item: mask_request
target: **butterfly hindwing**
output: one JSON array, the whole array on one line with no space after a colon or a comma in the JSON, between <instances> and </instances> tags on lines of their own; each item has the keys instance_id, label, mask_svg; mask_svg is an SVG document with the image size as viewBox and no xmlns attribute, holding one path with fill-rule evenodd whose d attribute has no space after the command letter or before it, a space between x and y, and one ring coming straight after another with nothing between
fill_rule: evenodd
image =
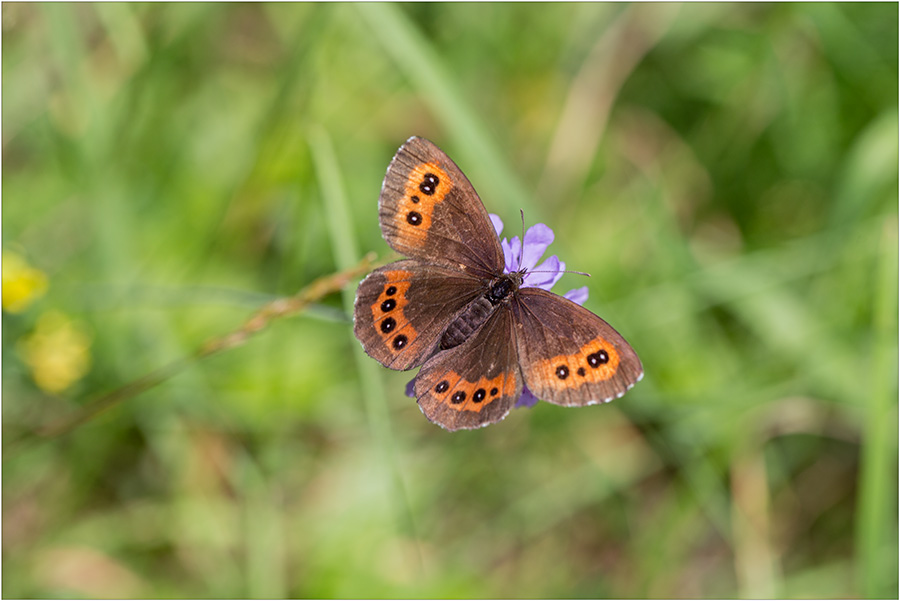
<instances>
[{"instance_id":1,"label":"butterfly hindwing","mask_svg":"<svg viewBox=\"0 0 900 601\"><path fill-rule=\"evenodd\" d=\"M644 375L641 363L633 348L605 321L572 301L538 288L522 288L511 305L516 320L518 355L525 383L536 397L559 405L578 406L604 402L620 397Z\"/></svg>"},{"instance_id":2,"label":"butterfly hindwing","mask_svg":"<svg viewBox=\"0 0 900 601\"><path fill-rule=\"evenodd\" d=\"M354 316L354 332L368 354L390 369L404 370L420 365L433 353L443 332L461 309L471 302L481 291L481 282L466 273L414 260L401 260L375 270L360 283L355 301Z\"/></svg>"},{"instance_id":3,"label":"butterfly hindwing","mask_svg":"<svg viewBox=\"0 0 900 601\"><path fill-rule=\"evenodd\" d=\"M488 276L502 271L504 260L500 244L484 206L468 179L450 158L434 144L423 138L411 137L397 152L389 166L384 180L379 201L379 218L384 238L393 249L409 257L446 265L481 276Z\"/></svg>"},{"instance_id":4,"label":"butterfly hindwing","mask_svg":"<svg viewBox=\"0 0 900 601\"><path fill-rule=\"evenodd\" d=\"M516 357L515 334L512 314L506 306L497 309L471 338L458 346L438 353L424 364L415 380L415 392L420 408L429 420L449 430L479 428L501 420L508 414L521 394L523 385Z\"/></svg>"}]
</instances>

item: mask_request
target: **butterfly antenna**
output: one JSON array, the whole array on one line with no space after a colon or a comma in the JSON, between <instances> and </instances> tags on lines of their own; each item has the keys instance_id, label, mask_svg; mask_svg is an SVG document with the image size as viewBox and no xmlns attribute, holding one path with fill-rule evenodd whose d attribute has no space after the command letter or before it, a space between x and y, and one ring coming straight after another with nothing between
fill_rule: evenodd
<instances>
[{"instance_id":1,"label":"butterfly antenna","mask_svg":"<svg viewBox=\"0 0 900 601\"><path fill-rule=\"evenodd\" d=\"M528 273L559 273L580 275L584 276L591 277L591 274L584 272L577 271L571 270L533 270Z\"/></svg>"},{"instance_id":2,"label":"butterfly antenna","mask_svg":"<svg viewBox=\"0 0 900 601\"><path fill-rule=\"evenodd\" d=\"M520 208L520 212L522 228L522 232L520 250L520 255L518 263L519 268L521 268L524 257L524 239L525 231L524 210Z\"/></svg>"}]
</instances>

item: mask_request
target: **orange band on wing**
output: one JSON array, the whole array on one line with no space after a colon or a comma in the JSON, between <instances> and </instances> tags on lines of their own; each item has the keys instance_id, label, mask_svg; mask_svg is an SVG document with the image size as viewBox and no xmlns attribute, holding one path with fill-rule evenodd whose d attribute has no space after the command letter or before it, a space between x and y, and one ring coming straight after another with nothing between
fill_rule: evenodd
<instances>
[{"instance_id":1,"label":"orange band on wing","mask_svg":"<svg viewBox=\"0 0 900 601\"><path fill-rule=\"evenodd\" d=\"M561 355L537 362L531 368L544 386L560 390L576 388L586 383L595 383L609 380L615 375L619 362L619 355L614 346L601 338L589 342L572 355Z\"/></svg>"},{"instance_id":2,"label":"orange band on wing","mask_svg":"<svg viewBox=\"0 0 900 601\"><path fill-rule=\"evenodd\" d=\"M394 218L396 228L402 232L406 242L415 246L423 246L432 222L433 213L437 204L443 201L454 185L447 173L434 162L418 164L409 173L405 187L404 196L399 201L398 209Z\"/></svg>"},{"instance_id":3,"label":"orange band on wing","mask_svg":"<svg viewBox=\"0 0 900 601\"><path fill-rule=\"evenodd\" d=\"M371 308L375 330L379 334L386 346L394 352L398 352L414 341L417 336L417 332L410 324L404 313L404 309L408 303L406 294L410 286L411 273L404 270L394 270L383 273L386 280L384 287L376 302L372 304Z\"/></svg>"},{"instance_id":4,"label":"orange band on wing","mask_svg":"<svg viewBox=\"0 0 900 601\"><path fill-rule=\"evenodd\" d=\"M516 380L512 372L502 373L491 379L484 377L475 382L470 382L462 378L458 373L451 371L432 386L431 391L445 406L460 411L470 411L479 412L492 402L502 397L514 395L516 388Z\"/></svg>"}]
</instances>

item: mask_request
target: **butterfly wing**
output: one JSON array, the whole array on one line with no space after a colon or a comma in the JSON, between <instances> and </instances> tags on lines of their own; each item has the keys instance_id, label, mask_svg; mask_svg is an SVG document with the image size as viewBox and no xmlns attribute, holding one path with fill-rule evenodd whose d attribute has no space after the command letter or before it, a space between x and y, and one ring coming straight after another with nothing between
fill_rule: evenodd
<instances>
[{"instance_id":1,"label":"butterfly wing","mask_svg":"<svg viewBox=\"0 0 900 601\"><path fill-rule=\"evenodd\" d=\"M404 370L420 365L435 351L441 335L458 313L481 292L482 284L479 280L466 273L413 260L401 260L375 270L364 279L358 287L354 310L354 332L368 354L390 369Z\"/></svg>"},{"instance_id":2,"label":"butterfly wing","mask_svg":"<svg viewBox=\"0 0 900 601\"><path fill-rule=\"evenodd\" d=\"M466 177L451 159L435 145L424 138L412 137L398 151L389 166L383 184L379 201L379 218L384 238L393 249L409 257L447 265L483 277L488 277L502 272L504 260L499 240L482 202Z\"/></svg>"},{"instance_id":3,"label":"butterfly wing","mask_svg":"<svg viewBox=\"0 0 900 601\"><path fill-rule=\"evenodd\" d=\"M643 377L642 365L635 351L607 322L572 301L538 288L521 288L511 305L518 329L518 355L525 383L536 397L559 405L578 406L606 402L621 396Z\"/></svg>"},{"instance_id":4,"label":"butterfly wing","mask_svg":"<svg viewBox=\"0 0 900 601\"><path fill-rule=\"evenodd\" d=\"M501 420L509 413L522 391L522 380L517 360L513 317L508 308L502 307L497 309L474 335L461 345L438 353L424 364L415 380L415 392L420 408L429 420L449 430L479 428Z\"/></svg>"}]
</instances>

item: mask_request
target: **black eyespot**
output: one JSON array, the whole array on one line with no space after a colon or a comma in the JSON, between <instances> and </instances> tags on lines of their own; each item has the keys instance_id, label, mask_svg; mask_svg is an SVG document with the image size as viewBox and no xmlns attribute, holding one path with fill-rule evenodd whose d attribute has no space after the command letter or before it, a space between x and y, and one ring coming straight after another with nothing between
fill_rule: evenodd
<instances>
[{"instance_id":1,"label":"black eyespot","mask_svg":"<svg viewBox=\"0 0 900 601\"><path fill-rule=\"evenodd\" d=\"M381 321L380 327L381 331L386 334L391 332L396 327L396 323L395 319L391 317L387 317L387 318Z\"/></svg>"},{"instance_id":2,"label":"black eyespot","mask_svg":"<svg viewBox=\"0 0 900 601\"><path fill-rule=\"evenodd\" d=\"M556 368L555 374L559 379L563 380L567 378L569 374L569 368L565 365L561 365Z\"/></svg>"},{"instance_id":3,"label":"black eyespot","mask_svg":"<svg viewBox=\"0 0 900 601\"><path fill-rule=\"evenodd\" d=\"M386 299L381 305L381 310L384 312L388 312L392 310L396 307L396 301L393 299Z\"/></svg>"},{"instance_id":4,"label":"black eyespot","mask_svg":"<svg viewBox=\"0 0 900 601\"><path fill-rule=\"evenodd\" d=\"M407 337L402 334L398 334L393 340L392 345L395 350L400 350L405 347L408 341Z\"/></svg>"},{"instance_id":5,"label":"black eyespot","mask_svg":"<svg viewBox=\"0 0 900 601\"><path fill-rule=\"evenodd\" d=\"M585 371L584 367L579 367L577 371L577 374L582 377L585 376L586 371Z\"/></svg>"},{"instance_id":6,"label":"black eyespot","mask_svg":"<svg viewBox=\"0 0 900 601\"><path fill-rule=\"evenodd\" d=\"M444 380L443 380L435 387L435 391L438 393L442 393L446 391L449 387L449 385L448 381Z\"/></svg>"},{"instance_id":7,"label":"black eyespot","mask_svg":"<svg viewBox=\"0 0 900 601\"><path fill-rule=\"evenodd\" d=\"M486 392L483 388L479 388L473 395L473 400L475 403L479 403L483 401L486 396Z\"/></svg>"},{"instance_id":8,"label":"black eyespot","mask_svg":"<svg viewBox=\"0 0 900 601\"><path fill-rule=\"evenodd\" d=\"M407 215L407 222L414 226L419 226L422 222L422 215L415 211L410 211Z\"/></svg>"},{"instance_id":9,"label":"black eyespot","mask_svg":"<svg viewBox=\"0 0 900 601\"><path fill-rule=\"evenodd\" d=\"M463 391L457 391L451 398L451 402L455 404L462 403L465 399L467 394Z\"/></svg>"},{"instance_id":10,"label":"black eyespot","mask_svg":"<svg viewBox=\"0 0 900 601\"><path fill-rule=\"evenodd\" d=\"M491 397L492 396L496 396L497 395L499 391L498 388L494 387L493 387L490 392Z\"/></svg>"},{"instance_id":11,"label":"black eyespot","mask_svg":"<svg viewBox=\"0 0 900 601\"><path fill-rule=\"evenodd\" d=\"M385 290L385 294L388 296L392 296L397 293L397 289L395 286L391 285Z\"/></svg>"},{"instance_id":12,"label":"black eyespot","mask_svg":"<svg viewBox=\"0 0 900 601\"><path fill-rule=\"evenodd\" d=\"M413 203L419 203L420 201L419 197L417 195L413 195L410 199Z\"/></svg>"},{"instance_id":13,"label":"black eyespot","mask_svg":"<svg viewBox=\"0 0 900 601\"><path fill-rule=\"evenodd\" d=\"M600 365L605 364L609 361L609 357L608 353L604 349L592 354L587 357L588 363L592 368L598 368Z\"/></svg>"},{"instance_id":14,"label":"black eyespot","mask_svg":"<svg viewBox=\"0 0 900 601\"><path fill-rule=\"evenodd\" d=\"M430 196L434 194L440 181L438 177L431 173L426 173L424 176L422 181L419 186L420 191L424 194Z\"/></svg>"}]
</instances>

